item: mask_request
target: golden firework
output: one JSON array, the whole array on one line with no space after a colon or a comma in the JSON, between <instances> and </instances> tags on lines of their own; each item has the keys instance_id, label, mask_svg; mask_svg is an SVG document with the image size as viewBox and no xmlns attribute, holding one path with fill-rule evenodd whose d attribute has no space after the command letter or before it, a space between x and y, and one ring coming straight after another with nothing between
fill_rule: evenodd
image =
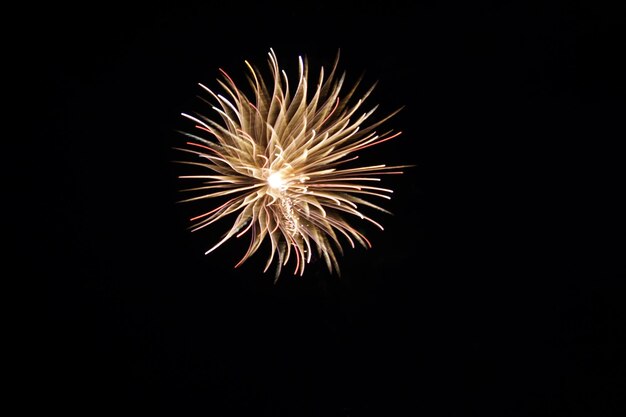
<instances>
[{"instance_id":1,"label":"golden firework","mask_svg":"<svg viewBox=\"0 0 626 417\"><path fill-rule=\"evenodd\" d=\"M381 174L401 174L401 166L372 165L360 166L356 164L357 152L397 137L401 132L376 133L376 129L400 110L367 125L377 106L365 112L358 111L373 89L374 85L357 100L353 100L359 81L342 95L345 73L337 74L339 54L327 78L322 66L315 89L309 90L309 73L307 60L299 57L297 87L292 91L286 72L280 69L275 52L270 50L268 60L272 77L267 84L260 72L246 61L252 93L247 96L224 71L218 83L224 94L217 94L207 87L200 85L212 98L216 120L200 114L183 116L194 122L197 133L184 133L190 139L181 150L194 157L179 162L197 167L202 171L197 175L184 175L179 178L196 182L197 186L183 190L194 195L181 201L192 202L219 198L221 202L191 219L193 231L204 228L231 215L236 216L229 230L206 254L212 252L231 238L251 234L249 248L236 266L240 265L256 252L265 241L269 241L271 249L264 271L276 260L276 279L282 268L295 256L294 274L302 275L314 252L324 259L329 272L340 272L336 253L342 253L342 242L347 242L354 248L356 243L371 248L370 242L345 219L352 217L367 221L383 229L379 223L363 213L362 206L389 213L365 198L390 199L391 189L375 186Z\"/></svg>"}]
</instances>

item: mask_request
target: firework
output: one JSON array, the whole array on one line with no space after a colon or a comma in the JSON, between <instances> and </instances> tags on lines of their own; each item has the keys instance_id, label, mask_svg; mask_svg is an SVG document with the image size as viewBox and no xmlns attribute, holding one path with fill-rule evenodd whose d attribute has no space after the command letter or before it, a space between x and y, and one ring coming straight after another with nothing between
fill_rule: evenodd
<instances>
[{"instance_id":1,"label":"firework","mask_svg":"<svg viewBox=\"0 0 626 417\"><path fill-rule=\"evenodd\" d=\"M324 259L329 272L339 272L337 254L343 254L342 244L372 246L367 238L350 224L348 220L368 221L382 230L381 224L364 214L363 207L390 213L369 199L390 199L391 189L376 186L382 174L401 174L401 166L372 165L360 166L356 163L358 152L397 137L401 133L390 131L380 134L375 130L400 110L368 124L377 106L367 111L360 111L362 105L373 89L374 85L357 100L353 100L360 80L343 94L345 74L337 72L339 53L327 77L322 66L315 88L309 89L309 72L306 58L299 57L298 78L295 89L291 89L287 74L279 67L276 54L270 49L268 61L272 77L268 82L262 77L261 72L246 61L251 92L247 96L221 68L222 78L217 81L224 94L218 94L201 84L202 89L210 96L215 119L199 114L182 114L195 124L195 133L183 133L190 139L180 150L192 157L178 162L197 167L199 175L182 175L181 179L194 182L193 187L182 190L193 195L181 201L198 203L210 199L219 199L209 209L191 219L191 230L197 231L232 215L234 221L223 237L205 253L210 253L232 238L250 234L250 245L236 267L249 259L267 241L271 248L264 272L276 262L276 279L291 259L295 259L294 274L303 274L314 253Z\"/></svg>"}]
</instances>

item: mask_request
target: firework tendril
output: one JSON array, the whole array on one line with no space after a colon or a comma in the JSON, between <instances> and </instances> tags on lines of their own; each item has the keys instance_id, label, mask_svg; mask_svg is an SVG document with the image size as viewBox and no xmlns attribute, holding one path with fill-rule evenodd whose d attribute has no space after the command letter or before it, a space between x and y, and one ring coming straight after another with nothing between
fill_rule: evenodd
<instances>
[{"instance_id":1,"label":"firework tendril","mask_svg":"<svg viewBox=\"0 0 626 417\"><path fill-rule=\"evenodd\" d=\"M406 165L398 166L374 165L358 166L356 153L397 137L401 132L388 131L382 134L375 132L380 125L398 113L399 109L381 119L367 124L377 107L364 112L359 110L376 85L367 90L358 100L353 100L360 80L342 95L346 73L338 74L338 55L327 77L322 66L315 89L309 90L309 73L307 60L299 57L297 87L292 91L286 72L279 67L276 54L270 49L268 63L272 74L268 84L260 72L246 61L252 93L247 96L222 69L218 83L224 94L217 94L200 83L201 88L210 95L215 120L200 114L181 114L195 124L195 133L182 132L188 139L184 147L176 148L189 156L178 162L197 167L199 175L181 175L181 180L194 182L193 187L181 190L192 195L180 201L199 203L208 199L218 199L211 209L191 218L191 231L198 231L233 214L233 225L216 244L205 252L209 254L233 237L251 236L248 248L236 267L247 261L267 240L272 247L263 272L276 262L276 280L280 276L282 268L295 258L294 274L302 275L314 252L324 260L329 271L339 273L337 254L343 254L342 244L372 246L367 238L347 221L353 218L369 222L382 230L383 226L363 213L362 206L389 213L370 199L390 199L391 189L376 186L382 174L401 174Z\"/></svg>"}]
</instances>

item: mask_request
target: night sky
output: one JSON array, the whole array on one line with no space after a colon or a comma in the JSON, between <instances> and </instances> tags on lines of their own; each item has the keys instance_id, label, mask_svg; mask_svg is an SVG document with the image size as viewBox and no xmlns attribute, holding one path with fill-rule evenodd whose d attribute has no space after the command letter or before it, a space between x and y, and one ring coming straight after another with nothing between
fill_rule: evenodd
<instances>
[{"instance_id":1,"label":"night sky","mask_svg":"<svg viewBox=\"0 0 626 417\"><path fill-rule=\"evenodd\" d=\"M273 4L195 4L173 7L115 7L106 3L40 9L33 19L36 48L28 57L36 93L30 98L34 141L24 154L34 190L26 193L25 222L15 244L27 254L26 271L45 280L45 331L37 345L38 373L33 384L34 399L49 412L86 416L493 416L624 416L626 367L623 317L625 288L624 155L626 95L624 48L618 36L626 21L625 6L571 6L564 2L440 2L418 6L390 1L347 8L335 2L313 2L298 6ZM400 137L363 152L364 160L415 165L400 176L386 176L382 184L394 190L393 199L382 204L394 214L375 213L385 232L356 220L374 246L370 249L344 247L340 276L328 274L322 261L309 264L303 277L286 273L275 284L272 271L261 273L269 250L267 246L240 268L233 268L248 247L246 237L228 243L209 255L203 253L220 239L228 221L192 234L186 227L201 206L179 204L181 167L173 163L185 138L178 132L193 127L179 114L204 110L198 83L217 88L220 67L244 85L247 59L265 72L270 47L295 81L298 55L308 56L312 75L331 64L340 49L339 68L346 71L348 84L362 76L364 87L378 83L365 108L378 104L380 115L404 107L386 126L403 132Z\"/></svg>"}]
</instances>

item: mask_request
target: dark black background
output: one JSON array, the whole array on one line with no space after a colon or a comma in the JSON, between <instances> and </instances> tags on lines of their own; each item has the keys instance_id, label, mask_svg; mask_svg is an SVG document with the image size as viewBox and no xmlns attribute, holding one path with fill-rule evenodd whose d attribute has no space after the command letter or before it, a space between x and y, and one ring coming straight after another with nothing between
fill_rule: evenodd
<instances>
[{"instance_id":1,"label":"dark black background","mask_svg":"<svg viewBox=\"0 0 626 417\"><path fill-rule=\"evenodd\" d=\"M565 2L450 2L357 4L350 7L331 2L301 4L205 4L169 6L113 6L107 3L46 7L33 13L34 48L27 51L35 92L30 101L35 140L25 158L33 189L22 212L27 217L16 245L30 255L26 270L46 282L45 330L34 354L41 364L33 378L34 401L66 415L349 416L618 416L624 409L625 348L623 311L624 283L623 157L625 94L623 44L618 38L625 21L625 7ZM206 257L203 252L221 237L217 229L191 234L185 228L193 208L176 204L180 186L173 148L184 140L176 131L191 127L179 114L200 109L198 81L215 88L219 67L243 81L245 59L264 69L270 47L286 69L295 71L297 55L307 55L313 73L332 62L338 49L349 81L363 75L365 84L379 82L369 104L380 104L382 113L406 106L388 125L404 134L368 154L381 162L415 164L403 176L385 179L396 192L387 206L394 214L377 216L387 230L367 229L373 249L349 249L341 259L342 277L328 275L321 263L310 264L304 277L285 276L274 285L272 273L261 274L265 252L233 270L246 244L233 241Z\"/></svg>"}]
</instances>

